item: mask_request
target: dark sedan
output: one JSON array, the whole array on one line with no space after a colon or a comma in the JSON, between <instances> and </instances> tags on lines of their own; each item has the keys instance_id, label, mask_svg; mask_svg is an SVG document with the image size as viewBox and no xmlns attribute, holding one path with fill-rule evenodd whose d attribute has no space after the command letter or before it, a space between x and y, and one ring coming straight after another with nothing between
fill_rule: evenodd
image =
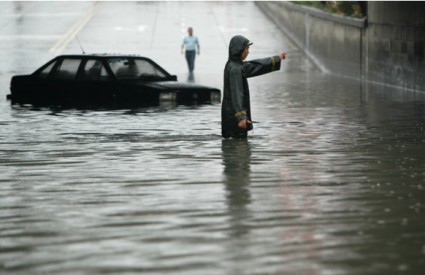
<instances>
[{"instance_id":1,"label":"dark sedan","mask_svg":"<svg viewBox=\"0 0 425 275\"><path fill-rule=\"evenodd\" d=\"M84 54L80 55L64 55L58 56L45 64L30 75L13 76L11 80L11 94L7 96L13 103L47 106L134 106L154 106L164 102L170 101L177 104L218 103L221 98L220 90L215 88L195 84L178 82L176 76L170 74L149 58L134 55L92 54L94 55Z\"/></svg>"}]
</instances>

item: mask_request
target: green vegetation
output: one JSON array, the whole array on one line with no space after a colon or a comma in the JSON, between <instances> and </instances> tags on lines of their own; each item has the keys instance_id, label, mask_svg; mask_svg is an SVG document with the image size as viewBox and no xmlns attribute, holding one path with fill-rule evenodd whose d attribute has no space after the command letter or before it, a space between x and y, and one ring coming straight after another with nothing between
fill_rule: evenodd
<instances>
[{"instance_id":1,"label":"green vegetation","mask_svg":"<svg viewBox=\"0 0 425 275\"><path fill-rule=\"evenodd\" d=\"M362 11L361 5L360 5L359 1L291 1L296 4L308 6L320 9L330 13L347 16L351 16L355 17L362 18L366 16L365 11Z\"/></svg>"}]
</instances>

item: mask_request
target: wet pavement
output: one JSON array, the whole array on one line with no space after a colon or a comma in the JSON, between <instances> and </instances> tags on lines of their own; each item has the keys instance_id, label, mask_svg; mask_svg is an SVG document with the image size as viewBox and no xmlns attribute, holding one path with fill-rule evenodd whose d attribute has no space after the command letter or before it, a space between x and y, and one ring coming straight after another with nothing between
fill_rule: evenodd
<instances>
[{"instance_id":1,"label":"wet pavement","mask_svg":"<svg viewBox=\"0 0 425 275\"><path fill-rule=\"evenodd\" d=\"M425 267L425 93L404 92L322 73L250 2L0 2L0 237L0 274L345 274L421 274ZM163 106L131 110L105 110L101 111L36 109L26 106L12 106L6 99L11 75L31 72L59 53L79 53L81 48L73 37L77 34L86 52L136 53L150 57L183 81L188 81L186 62L180 52L181 39L189 25L201 41L201 55L197 55L194 82L222 88L222 73L227 56L227 43L234 34L242 34L254 41L249 58L269 56L284 48L289 54L280 71L249 80L255 128L247 141L222 140L220 136L220 105L188 106Z\"/></svg>"}]
</instances>

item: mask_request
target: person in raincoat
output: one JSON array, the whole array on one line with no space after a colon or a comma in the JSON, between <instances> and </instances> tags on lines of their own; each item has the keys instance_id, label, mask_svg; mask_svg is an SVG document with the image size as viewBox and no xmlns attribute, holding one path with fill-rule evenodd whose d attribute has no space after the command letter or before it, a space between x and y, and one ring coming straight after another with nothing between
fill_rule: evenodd
<instances>
[{"instance_id":1,"label":"person in raincoat","mask_svg":"<svg viewBox=\"0 0 425 275\"><path fill-rule=\"evenodd\" d=\"M236 35L230 40L229 49L229 58L225 66L224 73L224 83L222 107L221 113L222 123L222 136L225 138L247 138L247 134L253 127L251 116L250 99L248 83L246 78L262 75L280 69L281 60L286 58L286 53L282 51L279 55L266 58L248 61L244 61L249 53L249 46L253 44L246 38L240 35Z\"/></svg>"}]
</instances>

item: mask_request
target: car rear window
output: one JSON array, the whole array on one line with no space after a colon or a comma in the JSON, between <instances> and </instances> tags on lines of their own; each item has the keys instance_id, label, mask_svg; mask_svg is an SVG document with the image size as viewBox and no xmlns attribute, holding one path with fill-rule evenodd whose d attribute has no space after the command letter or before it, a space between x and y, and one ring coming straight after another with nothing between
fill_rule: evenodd
<instances>
[{"instance_id":1,"label":"car rear window","mask_svg":"<svg viewBox=\"0 0 425 275\"><path fill-rule=\"evenodd\" d=\"M129 78L137 79L138 78L147 77L166 78L166 76L158 67L146 60L142 59L120 58L109 59L109 64L111 69L118 79Z\"/></svg>"},{"instance_id":2,"label":"car rear window","mask_svg":"<svg viewBox=\"0 0 425 275\"><path fill-rule=\"evenodd\" d=\"M54 77L54 78L64 80L70 80L75 79L77 74L78 70L81 60L77 59L63 59L63 60L59 68Z\"/></svg>"},{"instance_id":3,"label":"car rear window","mask_svg":"<svg viewBox=\"0 0 425 275\"><path fill-rule=\"evenodd\" d=\"M57 63L55 62L51 62L48 66L41 71L38 75L39 78L47 78L54 65Z\"/></svg>"}]
</instances>

